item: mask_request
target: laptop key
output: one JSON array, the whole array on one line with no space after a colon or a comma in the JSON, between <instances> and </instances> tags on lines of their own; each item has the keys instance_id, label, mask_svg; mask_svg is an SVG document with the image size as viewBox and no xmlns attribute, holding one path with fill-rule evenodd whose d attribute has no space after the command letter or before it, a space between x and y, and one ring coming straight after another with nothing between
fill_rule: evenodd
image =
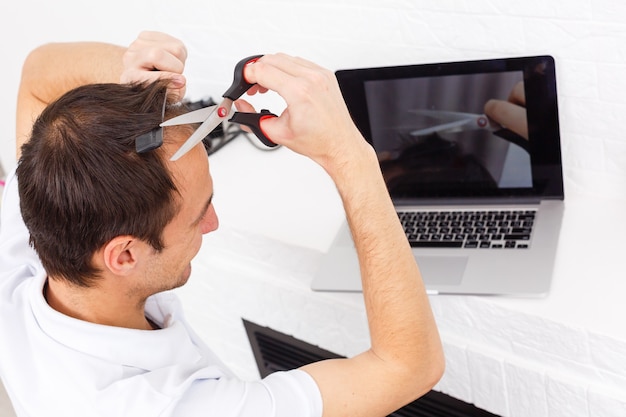
<instances>
[{"instance_id":1,"label":"laptop key","mask_svg":"<svg viewBox=\"0 0 626 417\"><path fill-rule=\"evenodd\" d=\"M512 233L510 234L505 234L504 236L504 240L511 240L509 241L520 240L526 241L530 240L530 234L522 234Z\"/></svg>"},{"instance_id":2,"label":"laptop key","mask_svg":"<svg viewBox=\"0 0 626 417\"><path fill-rule=\"evenodd\" d=\"M410 245L413 247L419 247L426 248L430 247L435 248L459 248L463 246L463 242L457 241L440 240L436 241L423 241L410 241Z\"/></svg>"}]
</instances>

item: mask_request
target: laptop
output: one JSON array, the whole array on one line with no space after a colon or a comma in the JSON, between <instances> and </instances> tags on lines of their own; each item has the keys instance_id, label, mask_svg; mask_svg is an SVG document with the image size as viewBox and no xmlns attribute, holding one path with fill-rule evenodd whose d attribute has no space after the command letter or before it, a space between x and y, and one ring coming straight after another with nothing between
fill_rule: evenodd
<instances>
[{"instance_id":1,"label":"laptop","mask_svg":"<svg viewBox=\"0 0 626 417\"><path fill-rule=\"evenodd\" d=\"M444 63L338 70L336 76L351 115L358 128L377 153L388 189L413 250L429 293L540 296L549 292L564 207L564 197L554 58L550 56L531 56ZM324 255L310 287L317 291L362 291L358 263L348 227L344 221L328 251Z\"/></svg>"}]
</instances>

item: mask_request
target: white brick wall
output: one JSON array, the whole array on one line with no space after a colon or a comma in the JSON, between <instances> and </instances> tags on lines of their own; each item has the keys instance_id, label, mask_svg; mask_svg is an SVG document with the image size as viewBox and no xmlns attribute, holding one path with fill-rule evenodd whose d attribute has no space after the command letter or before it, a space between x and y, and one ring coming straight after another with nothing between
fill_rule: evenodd
<instances>
[{"instance_id":1,"label":"white brick wall","mask_svg":"<svg viewBox=\"0 0 626 417\"><path fill-rule=\"evenodd\" d=\"M498 414L514 416L589 416L620 415L626 405L626 342L589 332L583 328L573 328L555 321L529 315L479 297L431 297L443 339L449 342L445 345L449 371L437 387L442 391L467 400ZM605 407L612 403L612 414L595 414L588 411L593 407ZM461 383L469 378L469 389ZM462 375L466 368L469 375Z\"/></svg>"}]
</instances>

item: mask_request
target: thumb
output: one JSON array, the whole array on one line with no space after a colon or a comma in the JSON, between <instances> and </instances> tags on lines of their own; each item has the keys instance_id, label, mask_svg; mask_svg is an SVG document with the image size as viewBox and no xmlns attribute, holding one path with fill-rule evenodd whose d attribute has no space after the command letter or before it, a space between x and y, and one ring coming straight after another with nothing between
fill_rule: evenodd
<instances>
[{"instance_id":1,"label":"thumb","mask_svg":"<svg viewBox=\"0 0 626 417\"><path fill-rule=\"evenodd\" d=\"M260 120L259 126L263 134L272 142L279 145L289 145L293 137L291 130L289 128L289 113L287 108L279 117L265 117Z\"/></svg>"},{"instance_id":2,"label":"thumb","mask_svg":"<svg viewBox=\"0 0 626 417\"><path fill-rule=\"evenodd\" d=\"M287 137L284 126L284 121L288 116L288 111L286 110L278 117L261 117L258 123L261 133L272 142L280 145L283 138ZM237 99L234 103L237 110L241 113L256 113L255 108L250 103L243 99ZM240 127L247 132L251 133L252 131L250 128L243 124Z\"/></svg>"}]
</instances>

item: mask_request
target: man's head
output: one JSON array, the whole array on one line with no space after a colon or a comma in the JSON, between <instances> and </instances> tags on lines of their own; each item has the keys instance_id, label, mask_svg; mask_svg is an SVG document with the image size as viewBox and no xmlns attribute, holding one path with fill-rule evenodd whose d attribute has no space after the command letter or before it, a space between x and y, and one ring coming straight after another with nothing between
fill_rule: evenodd
<instances>
[{"instance_id":1,"label":"man's head","mask_svg":"<svg viewBox=\"0 0 626 417\"><path fill-rule=\"evenodd\" d=\"M147 85L100 84L83 86L69 92L47 107L34 124L30 140L24 145L17 171L22 215L31 235L31 242L49 275L85 287L93 285L102 272L103 263L93 263L93 256L115 238L122 237L142 242L157 255L174 242L164 240L164 229L185 209L194 210L185 199L194 188L203 189L206 195L212 195L212 184L206 168L200 184L189 184L195 180L185 166L176 166L167 160L174 146L189 136L192 128L185 126L168 128L164 133L164 146L154 151L140 154L135 151L135 139L157 127L162 122L162 109L166 94L165 84L158 82ZM180 106L168 106L166 113L169 118L185 111ZM207 165L196 155L197 166Z\"/></svg>"}]
</instances>

